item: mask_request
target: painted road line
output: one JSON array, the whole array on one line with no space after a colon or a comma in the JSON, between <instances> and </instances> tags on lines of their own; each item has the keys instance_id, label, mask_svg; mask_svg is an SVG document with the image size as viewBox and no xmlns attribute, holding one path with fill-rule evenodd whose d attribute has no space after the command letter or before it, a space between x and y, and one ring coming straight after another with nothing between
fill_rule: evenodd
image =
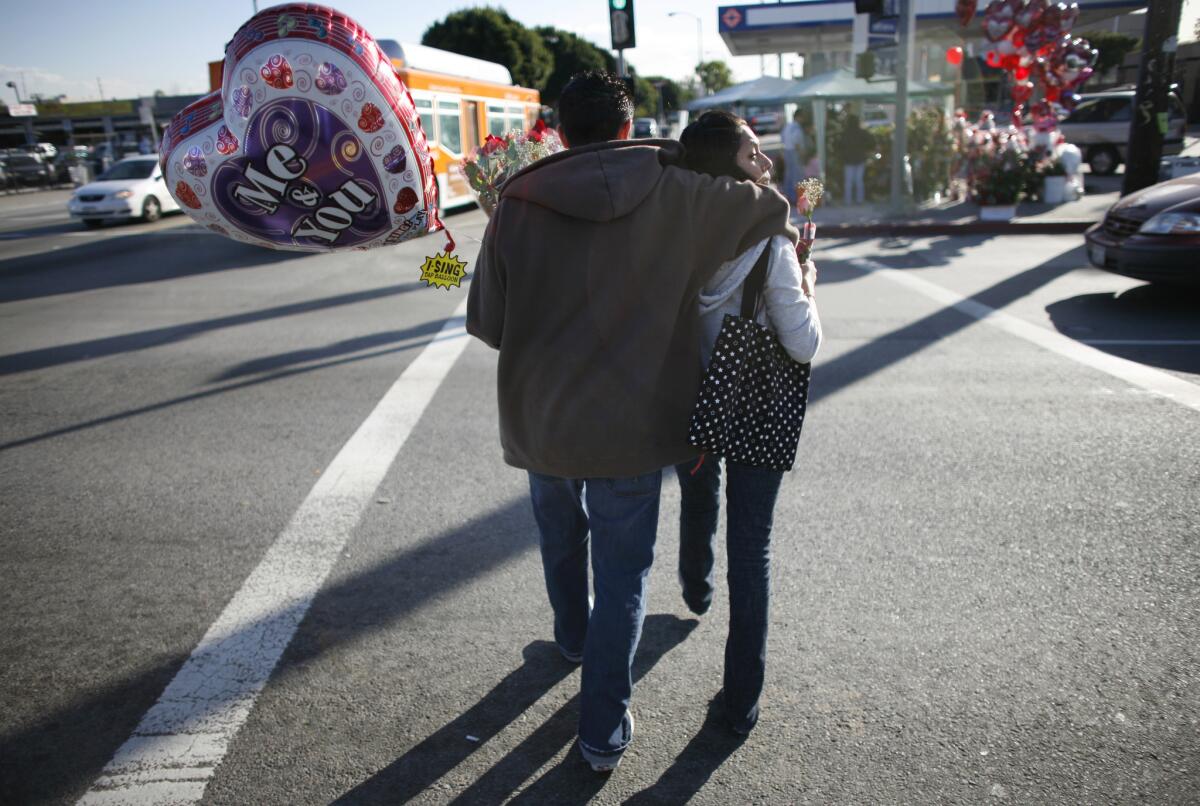
<instances>
[{"instance_id":1,"label":"painted road line","mask_svg":"<svg viewBox=\"0 0 1200 806\"><path fill-rule=\"evenodd\" d=\"M1127 339L1079 339L1081 343L1092 345L1133 346L1200 346L1200 340L1169 340Z\"/></svg>"},{"instance_id":2,"label":"painted road line","mask_svg":"<svg viewBox=\"0 0 1200 806\"><path fill-rule=\"evenodd\" d=\"M864 272L881 276L955 309L967 315L1078 363L1106 373L1123 381L1196 410L1200 412L1200 386L1168 373L1101 351L1076 340L1042 328L963 296L959 293L905 271L895 270L873 260L855 257L845 258L831 252L826 254L826 258L844 262Z\"/></svg>"},{"instance_id":3,"label":"painted road line","mask_svg":"<svg viewBox=\"0 0 1200 806\"><path fill-rule=\"evenodd\" d=\"M410 364L328 466L286 526L128 740L117 751L79 804L186 804L198 802L237 732L247 719L256 700L394 460L442 382L469 341L464 326L465 298L432 342Z\"/></svg>"}]
</instances>

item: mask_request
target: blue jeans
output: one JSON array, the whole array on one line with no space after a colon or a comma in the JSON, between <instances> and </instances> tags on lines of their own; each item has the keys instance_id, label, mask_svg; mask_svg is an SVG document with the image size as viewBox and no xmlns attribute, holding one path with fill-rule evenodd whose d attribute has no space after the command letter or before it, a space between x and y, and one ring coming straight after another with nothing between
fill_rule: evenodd
<instances>
[{"instance_id":1,"label":"blue jeans","mask_svg":"<svg viewBox=\"0 0 1200 806\"><path fill-rule=\"evenodd\" d=\"M770 539L775 505L783 472L726 462L727 548L730 621L724 657L724 693L726 716L733 729L747 733L758 720L758 704L764 683L770 595ZM676 466L681 492L680 549L679 570L686 600L693 610L704 610L713 597L714 541L718 522L721 467L719 458L707 455L694 475L695 461Z\"/></svg>"},{"instance_id":2,"label":"blue jeans","mask_svg":"<svg viewBox=\"0 0 1200 806\"><path fill-rule=\"evenodd\" d=\"M566 479L529 472L531 499L538 526L546 586L553 612L555 640L566 653L583 653L579 742L589 760L619 758L631 740L632 728L627 712L632 692L631 668L644 620L646 584L654 556L662 476L662 470L634 477L618 478ZM589 611L587 565L590 542L595 604Z\"/></svg>"}]
</instances>

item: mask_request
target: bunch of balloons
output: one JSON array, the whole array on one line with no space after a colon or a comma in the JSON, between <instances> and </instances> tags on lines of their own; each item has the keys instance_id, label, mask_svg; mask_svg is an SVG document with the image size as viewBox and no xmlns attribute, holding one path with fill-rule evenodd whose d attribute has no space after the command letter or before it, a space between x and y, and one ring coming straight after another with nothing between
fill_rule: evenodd
<instances>
[{"instance_id":1,"label":"bunch of balloons","mask_svg":"<svg viewBox=\"0 0 1200 806\"><path fill-rule=\"evenodd\" d=\"M1099 53L1086 40L1071 36L1071 30L1079 14L1079 4L1051 3L1046 0L991 0L985 8L981 22L984 35L994 46L985 54L988 66L1009 71L1012 77L1013 120L1019 122L1027 109L1037 132L1054 131L1059 121L1067 117L1080 99L1077 91L1092 74ZM971 0L959 0L959 7Z\"/></svg>"}]
</instances>

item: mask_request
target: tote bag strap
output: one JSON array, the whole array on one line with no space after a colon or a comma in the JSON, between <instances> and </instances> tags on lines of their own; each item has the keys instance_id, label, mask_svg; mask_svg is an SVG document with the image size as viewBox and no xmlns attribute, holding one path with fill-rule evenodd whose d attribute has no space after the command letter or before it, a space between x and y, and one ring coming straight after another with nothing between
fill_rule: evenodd
<instances>
[{"instance_id":1,"label":"tote bag strap","mask_svg":"<svg viewBox=\"0 0 1200 806\"><path fill-rule=\"evenodd\" d=\"M770 255L771 245L769 239L756 263L744 282L741 312L743 318L754 320L764 284Z\"/></svg>"}]
</instances>

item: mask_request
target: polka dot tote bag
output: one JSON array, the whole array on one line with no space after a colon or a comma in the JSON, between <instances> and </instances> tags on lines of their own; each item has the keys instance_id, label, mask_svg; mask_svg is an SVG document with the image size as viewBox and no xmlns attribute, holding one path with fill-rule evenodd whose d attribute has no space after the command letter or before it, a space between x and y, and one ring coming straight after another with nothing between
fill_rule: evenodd
<instances>
[{"instance_id":1,"label":"polka dot tote bag","mask_svg":"<svg viewBox=\"0 0 1200 806\"><path fill-rule=\"evenodd\" d=\"M755 321L754 314L757 309L766 273L769 248L765 250L744 284L741 316L726 314L690 422L689 443L713 454L746 465L783 471L792 470L806 410L811 364L794 362L769 329Z\"/></svg>"}]
</instances>

